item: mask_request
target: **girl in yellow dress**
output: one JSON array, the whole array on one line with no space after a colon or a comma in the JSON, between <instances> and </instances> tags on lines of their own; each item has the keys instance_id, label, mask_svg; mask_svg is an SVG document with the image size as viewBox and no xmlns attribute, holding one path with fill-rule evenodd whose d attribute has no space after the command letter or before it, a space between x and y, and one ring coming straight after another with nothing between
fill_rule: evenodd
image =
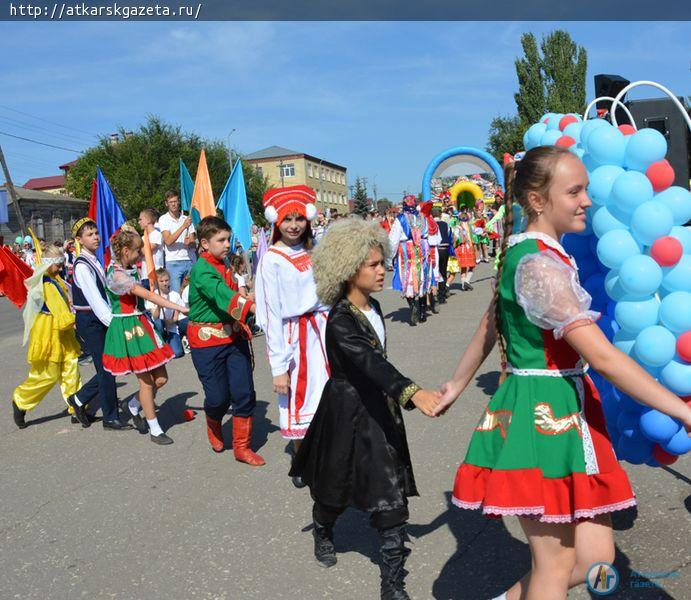
<instances>
[{"instance_id":1,"label":"girl in yellow dress","mask_svg":"<svg viewBox=\"0 0 691 600\"><path fill-rule=\"evenodd\" d=\"M78 365L80 349L74 330L75 316L71 311L68 289L59 274L64 262L64 256L61 248L50 246L46 250L33 275L25 280L28 293L23 315L25 325L23 343L29 342L27 358L31 366L27 379L15 389L13 396L14 423L20 428L26 428L25 414L36 407L54 386L59 383L62 395L69 408L73 409L71 398L81 387Z\"/></svg>"}]
</instances>

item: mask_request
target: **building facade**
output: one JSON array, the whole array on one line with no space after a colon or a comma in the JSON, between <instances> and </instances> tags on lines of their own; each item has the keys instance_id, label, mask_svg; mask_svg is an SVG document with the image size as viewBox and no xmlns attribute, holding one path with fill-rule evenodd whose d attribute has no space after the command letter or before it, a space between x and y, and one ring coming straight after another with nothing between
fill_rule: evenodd
<instances>
[{"instance_id":1,"label":"building facade","mask_svg":"<svg viewBox=\"0 0 691 600\"><path fill-rule=\"evenodd\" d=\"M350 212L348 199L347 174L347 168L332 162L299 152L277 146L273 146L245 156L244 159L268 179L269 184L274 187L282 187L296 185L305 185L315 190L317 197L317 209L326 214L336 211L341 215Z\"/></svg>"}]
</instances>

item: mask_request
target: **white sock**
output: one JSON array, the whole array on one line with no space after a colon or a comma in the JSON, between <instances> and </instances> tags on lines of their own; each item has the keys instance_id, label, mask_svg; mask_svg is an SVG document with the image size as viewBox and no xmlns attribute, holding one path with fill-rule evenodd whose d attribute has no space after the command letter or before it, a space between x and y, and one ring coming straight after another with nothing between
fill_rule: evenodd
<instances>
[{"instance_id":1,"label":"white sock","mask_svg":"<svg viewBox=\"0 0 691 600\"><path fill-rule=\"evenodd\" d=\"M141 409L141 405L139 401L137 400L136 396L132 396L128 402L128 406L130 413L134 416L138 415Z\"/></svg>"},{"instance_id":2,"label":"white sock","mask_svg":"<svg viewBox=\"0 0 691 600\"><path fill-rule=\"evenodd\" d=\"M159 424L157 418L151 419L146 419L148 424L151 435L157 436L164 433Z\"/></svg>"},{"instance_id":3,"label":"white sock","mask_svg":"<svg viewBox=\"0 0 691 600\"><path fill-rule=\"evenodd\" d=\"M506 600L507 598L506 592L505 592L498 596L491 600Z\"/></svg>"},{"instance_id":4,"label":"white sock","mask_svg":"<svg viewBox=\"0 0 691 600\"><path fill-rule=\"evenodd\" d=\"M466 283L470 283L471 279L472 279L473 271L468 271L466 275Z\"/></svg>"},{"instance_id":5,"label":"white sock","mask_svg":"<svg viewBox=\"0 0 691 600\"><path fill-rule=\"evenodd\" d=\"M466 280L467 273L463 272L462 274L461 272L461 275L460 279L462 285L463 284L467 281Z\"/></svg>"},{"instance_id":6,"label":"white sock","mask_svg":"<svg viewBox=\"0 0 691 600\"><path fill-rule=\"evenodd\" d=\"M80 407L84 405L83 404L78 398L75 394L73 397L75 404Z\"/></svg>"}]
</instances>

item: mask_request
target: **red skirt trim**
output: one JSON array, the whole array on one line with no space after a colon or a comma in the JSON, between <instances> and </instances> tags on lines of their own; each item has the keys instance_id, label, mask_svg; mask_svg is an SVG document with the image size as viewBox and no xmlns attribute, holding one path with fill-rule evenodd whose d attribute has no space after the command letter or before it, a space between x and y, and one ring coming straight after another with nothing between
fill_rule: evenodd
<instances>
[{"instance_id":1,"label":"red skirt trim","mask_svg":"<svg viewBox=\"0 0 691 600\"><path fill-rule=\"evenodd\" d=\"M162 346L140 356L134 357L122 357L118 358L105 354L103 356L103 368L114 376L121 375L126 375L132 373L142 373L151 371L165 364L175 357L171 347L167 344L163 344Z\"/></svg>"},{"instance_id":2,"label":"red skirt trim","mask_svg":"<svg viewBox=\"0 0 691 600\"><path fill-rule=\"evenodd\" d=\"M496 517L511 515L534 518L542 522L565 523L589 519L601 514L617 511L636 505L636 500L625 471L620 468L610 472L591 475L577 472L565 477L552 479L544 478L539 468L508 470L496 470L463 463L459 468L456 476L452 500L454 504L461 508L482 510L483 514Z\"/></svg>"},{"instance_id":3,"label":"red skirt trim","mask_svg":"<svg viewBox=\"0 0 691 600\"><path fill-rule=\"evenodd\" d=\"M463 243L455 248L454 252L457 259L458 265L461 268L468 268L476 266L476 258L474 249L472 245L468 243Z\"/></svg>"}]
</instances>

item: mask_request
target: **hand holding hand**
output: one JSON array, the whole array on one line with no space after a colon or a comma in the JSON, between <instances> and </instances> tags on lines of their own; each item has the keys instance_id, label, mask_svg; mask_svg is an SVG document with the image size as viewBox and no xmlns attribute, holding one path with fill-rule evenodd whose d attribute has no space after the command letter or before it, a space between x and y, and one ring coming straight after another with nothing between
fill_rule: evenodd
<instances>
[{"instance_id":1,"label":"hand holding hand","mask_svg":"<svg viewBox=\"0 0 691 600\"><path fill-rule=\"evenodd\" d=\"M283 374L273 377L273 386L274 392L284 395L290 395L290 378L287 372Z\"/></svg>"},{"instance_id":2,"label":"hand holding hand","mask_svg":"<svg viewBox=\"0 0 691 600\"><path fill-rule=\"evenodd\" d=\"M448 409L456 400L462 391L461 387L455 381L450 381L443 384L440 388L440 399L433 411L433 416L438 416L444 414Z\"/></svg>"},{"instance_id":3,"label":"hand holding hand","mask_svg":"<svg viewBox=\"0 0 691 600\"><path fill-rule=\"evenodd\" d=\"M425 414L430 417L434 416L434 409L439 401L440 393L426 390L420 390L414 394L411 399L415 406Z\"/></svg>"},{"instance_id":4,"label":"hand holding hand","mask_svg":"<svg viewBox=\"0 0 691 600\"><path fill-rule=\"evenodd\" d=\"M181 314L188 315L189 313L189 307L185 306L181 306L177 309Z\"/></svg>"}]
</instances>

